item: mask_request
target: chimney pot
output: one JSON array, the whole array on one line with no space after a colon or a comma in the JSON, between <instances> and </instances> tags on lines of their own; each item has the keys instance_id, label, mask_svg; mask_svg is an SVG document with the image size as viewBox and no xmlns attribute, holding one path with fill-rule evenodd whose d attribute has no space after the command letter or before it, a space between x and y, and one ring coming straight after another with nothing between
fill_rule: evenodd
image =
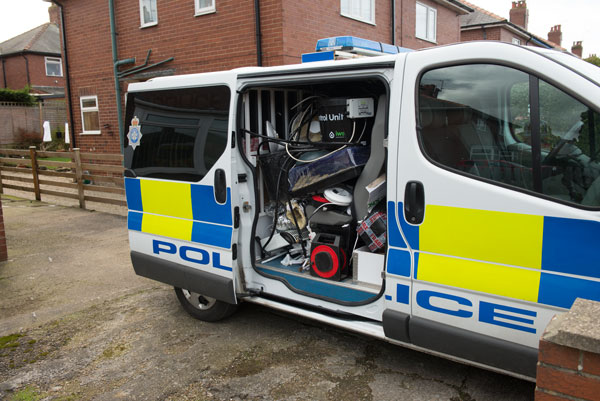
<instances>
[{"instance_id":1,"label":"chimney pot","mask_svg":"<svg viewBox=\"0 0 600 401\"><path fill-rule=\"evenodd\" d=\"M529 12L527 8L526 0L520 0L516 2L513 1L513 6L509 13L510 14L509 21L514 24L517 25L526 30L528 29L528 16Z\"/></svg>"},{"instance_id":2,"label":"chimney pot","mask_svg":"<svg viewBox=\"0 0 600 401\"><path fill-rule=\"evenodd\" d=\"M579 57L580 58L582 58L583 49L582 45L582 41L574 41L571 49L571 53Z\"/></svg>"},{"instance_id":3,"label":"chimney pot","mask_svg":"<svg viewBox=\"0 0 600 401\"><path fill-rule=\"evenodd\" d=\"M553 26L548 34L548 41L549 41L556 44L559 46L563 45L562 44L562 36L561 27L560 25L557 25Z\"/></svg>"}]
</instances>

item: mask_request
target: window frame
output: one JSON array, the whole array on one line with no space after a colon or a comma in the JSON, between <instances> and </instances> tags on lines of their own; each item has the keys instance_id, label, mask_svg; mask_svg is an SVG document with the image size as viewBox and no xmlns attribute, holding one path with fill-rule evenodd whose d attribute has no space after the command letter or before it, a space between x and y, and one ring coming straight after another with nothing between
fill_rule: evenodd
<instances>
[{"instance_id":1,"label":"window frame","mask_svg":"<svg viewBox=\"0 0 600 401\"><path fill-rule=\"evenodd\" d=\"M433 7L427 5L418 1L417 0L415 8L415 38L426 41L432 43L437 44L437 9ZM419 6L423 6L426 10L425 33L425 37L419 36L417 29L417 25L418 23L416 9ZM429 14L430 10L434 12L435 18L433 29L434 29L434 38L426 38L429 30Z\"/></svg>"},{"instance_id":2,"label":"window frame","mask_svg":"<svg viewBox=\"0 0 600 401\"><path fill-rule=\"evenodd\" d=\"M521 45L521 39L514 37L512 39L512 44L519 45Z\"/></svg>"},{"instance_id":3,"label":"window frame","mask_svg":"<svg viewBox=\"0 0 600 401\"><path fill-rule=\"evenodd\" d=\"M62 59L59 57L52 57L46 56L44 57L45 61L45 66L46 76L53 77L63 77ZM60 70L60 71L59 75L49 74L48 71L48 64L50 60L51 64L53 62L57 62L59 66Z\"/></svg>"},{"instance_id":4,"label":"window frame","mask_svg":"<svg viewBox=\"0 0 600 401\"><path fill-rule=\"evenodd\" d=\"M94 112L98 113L98 121L99 119L99 110L98 99L97 95L90 95L86 96L80 96L80 107L82 126L82 130L81 134L88 135L97 135L101 134L101 129L95 130L88 130L86 131L84 115L84 112ZM94 99L96 103L95 107L83 107L83 100Z\"/></svg>"},{"instance_id":5,"label":"window frame","mask_svg":"<svg viewBox=\"0 0 600 401\"><path fill-rule=\"evenodd\" d=\"M149 1L154 2L154 5L156 9L156 20L151 22L145 22L144 17L143 6L144 0L139 0L140 20L140 28L144 28L154 26L158 24L158 17L157 0L151 0Z\"/></svg>"},{"instance_id":6,"label":"window frame","mask_svg":"<svg viewBox=\"0 0 600 401\"><path fill-rule=\"evenodd\" d=\"M416 79L414 96L416 129L417 143L422 155L427 161L436 166L451 173L513 191L519 192L527 195L546 200L566 206L588 211L600 211L600 206L589 206L558 198L533 190L508 184L472 174L452 168L434 159L426 152L419 126L421 125L420 116L420 85L423 75L430 71L450 67L466 66L476 64L482 64L475 62L460 62L458 63L445 63L424 69L420 71ZM553 80L544 78L534 72L522 69L510 64L505 64L498 62L485 62L483 64L499 66L513 69L527 74L530 78L529 85L529 90L537 97L538 107L538 118L539 116L539 81L542 80L558 89L584 105L594 112L600 114L600 110L590 105L581 96L562 86ZM538 88L531 89L531 79L538 80ZM536 167L532 165L532 169Z\"/></svg>"},{"instance_id":7,"label":"window frame","mask_svg":"<svg viewBox=\"0 0 600 401\"><path fill-rule=\"evenodd\" d=\"M340 15L344 17L356 20L365 23L372 25L376 25L375 6L375 0L366 0L370 2L371 13L372 19L370 20L363 17L359 15L354 15L349 12L344 12L343 6L342 2L345 0L340 0ZM360 0L346 0L350 9L352 8L349 3L352 1L362 1Z\"/></svg>"},{"instance_id":8,"label":"window frame","mask_svg":"<svg viewBox=\"0 0 600 401\"><path fill-rule=\"evenodd\" d=\"M211 0L212 2L212 6L206 7L200 7L200 0L194 0L194 4L195 12L194 16L199 16L214 13L216 13L216 0Z\"/></svg>"}]
</instances>

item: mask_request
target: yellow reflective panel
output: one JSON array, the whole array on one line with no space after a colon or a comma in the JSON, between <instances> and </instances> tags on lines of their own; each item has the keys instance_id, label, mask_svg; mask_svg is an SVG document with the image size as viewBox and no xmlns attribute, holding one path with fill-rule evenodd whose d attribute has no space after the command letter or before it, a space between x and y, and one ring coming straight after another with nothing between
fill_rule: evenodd
<instances>
[{"instance_id":1,"label":"yellow reflective panel","mask_svg":"<svg viewBox=\"0 0 600 401\"><path fill-rule=\"evenodd\" d=\"M537 302L541 271L517 268L436 255L419 253L417 272L417 279L430 282L466 289L533 302Z\"/></svg>"},{"instance_id":2,"label":"yellow reflective panel","mask_svg":"<svg viewBox=\"0 0 600 401\"><path fill-rule=\"evenodd\" d=\"M151 213L188 219L192 219L193 217L190 184L166 181L143 180L143 178L140 182L143 209L144 213Z\"/></svg>"},{"instance_id":3,"label":"yellow reflective panel","mask_svg":"<svg viewBox=\"0 0 600 401\"><path fill-rule=\"evenodd\" d=\"M144 213L142 224L142 232L152 234L188 241L191 241L193 222L192 220L187 220L155 215Z\"/></svg>"},{"instance_id":4,"label":"yellow reflective panel","mask_svg":"<svg viewBox=\"0 0 600 401\"><path fill-rule=\"evenodd\" d=\"M430 252L492 262L540 269L541 265L543 234L543 216L510 213L431 205L426 208L425 219L419 230L419 242L420 250Z\"/></svg>"}]
</instances>

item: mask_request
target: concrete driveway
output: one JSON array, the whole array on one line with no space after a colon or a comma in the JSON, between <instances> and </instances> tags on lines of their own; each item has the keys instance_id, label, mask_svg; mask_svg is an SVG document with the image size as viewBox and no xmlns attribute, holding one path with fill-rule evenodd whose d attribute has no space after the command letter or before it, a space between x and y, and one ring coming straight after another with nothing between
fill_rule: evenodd
<instances>
[{"instance_id":1,"label":"concrete driveway","mask_svg":"<svg viewBox=\"0 0 600 401\"><path fill-rule=\"evenodd\" d=\"M211 324L193 320L181 309L171 288L134 275L129 258L125 217L2 196L10 261L0 264L0 399L41 400L330 400L533 400L533 384L434 357L276 313L255 305L243 304L235 315L225 321Z\"/></svg>"}]
</instances>

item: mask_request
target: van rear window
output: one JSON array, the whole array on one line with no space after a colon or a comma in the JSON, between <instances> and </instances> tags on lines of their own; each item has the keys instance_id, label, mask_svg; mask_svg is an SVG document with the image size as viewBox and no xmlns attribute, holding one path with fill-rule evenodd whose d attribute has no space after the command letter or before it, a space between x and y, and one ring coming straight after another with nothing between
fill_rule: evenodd
<instances>
[{"instance_id":1,"label":"van rear window","mask_svg":"<svg viewBox=\"0 0 600 401\"><path fill-rule=\"evenodd\" d=\"M216 162L225 150L227 141L230 95L230 89L225 86L130 93L127 98L126 121L125 132L130 133L125 140L125 166L139 176L187 181L200 181ZM139 128L140 138L132 137L136 124Z\"/></svg>"}]
</instances>

